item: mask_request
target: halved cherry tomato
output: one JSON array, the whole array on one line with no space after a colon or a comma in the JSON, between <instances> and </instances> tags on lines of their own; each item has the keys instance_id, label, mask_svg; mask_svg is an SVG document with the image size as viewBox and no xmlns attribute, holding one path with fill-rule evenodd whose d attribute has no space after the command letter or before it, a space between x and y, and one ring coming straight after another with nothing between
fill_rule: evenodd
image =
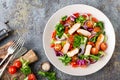
<instances>
[{"instance_id":1,"label":"halved cherry tomato","mask_svg":"<svg viewBox=\"0 0 120 80\"><path fill-rule=\"evenodd\" d=\"M92 45L94 47L95 46L94 42L89 41L87 44Z\"/></svg>"},{"instance_id":2,"label":"halved cherry tomato","mask_svg":"<svg viewBox=\"0 0 120 80\"><path fill-rule=\"evenodd\" d=\"M28 80L37 80L34 74L29 74L28 76Z\"/></svg>"},{"instance_id":3,"label":"halved cherry tomato","mask_svg":"<svg viewBox=\"0 0 120 80\"><path fill-rule=\"evenodd\" d=\"M55 46L54 42L52 45L51 43L51 48L55 47Z\"/></svg>"},{"instance_id":4,"label":"halved cherry tomato","mask_svg":"<svg viewBox=\"0 0 120 80\"><path fill-rule=\"evenodd\" d=\"M65 27L65 32L67 35L69 28L69 27Z\"/></svg>"},{"instance_id":5,"label":"halved cherry tomato","mask_svg":"<svg viewBox=\"0 0 120 80\"><path fill-rule=\"evenodd\" d=\"M78 59L78 57L76 55L72 57L72 61L77 61Z\"/></svg>"},{"instance_id":6,"label":"halved cherry tomato","mask_svg":"<svg viewBox=\"0 0 120 80\"><path fill-rule=\"evenodd\" d=\"M91 49L91 54L95 54L94 55L98 54L98 48L94 47Z\"/></svg>"},{"instance_id":7,"label":"halved cherry tomato","mask_svg":"<svg viewBox=\"0 0 120 80\"><path fill-rule=\"evenodd\" d=\"M99 22L97 21L99 20L94 17L92 17L92 21L97 22Z\"/></svg>"},{"instance_id":8,"label":"halved cherry tomato","mask_svg":"<svg viewBox=\"0 0 120 80\"><path fill-rule=\"evenodd\" d=\"M71 66L74 67L78 67L78 65L74 60L72 63L71 61Z\"/></svg>"},{"instance_id":9,"label":"halved cherry tomato","mask_svg":"<svg viewBox=\"0 0 120 80\"><path fill-rule=\"evenodd\" d=\"M8 71L10 74L15 74L17 71L17 67L13 66L9 66Z\"/></svg>"},{"instance_id":10,"label":"halved cherry tomato","mask_svg":"<svg viewBox=\"0 0 120 80\"><path fill-rule=\"evenodd\" d=\"M86 66L88 65L82 65L79 67L84 68L88 67Z\"/></svg>"},{"instance_id":11,"label":"halved cherry tomato","mask_svg":"<svg viewBox=\"0 0 120 80\"><path fill-rule=\"evenodd\" d=\"M91 16L91 14L89 13L86 14L89 16Z\"/></svg>"},{"instance_id":12,"label":"halved cherry tomato","mask_svg":"<svg viewBox=\"0 0 120 80\"><path fill-rule=\"evenodd\" d=\"M104 51L107 49L107 45L104 41L102 44L101 42L100 49Z\"/></svg>"},{"instance_id":13,"label":"halved cherry tomato","mask_svg":"<svg viewBox=\"0 0 120 80\"><path fill-rule=\"evenodd\" d=\"M70 44L69 50L72 50L73 48L73 44Z\"/></svg>"},{"instance_id":14,"label":"halved cherry tomato","mask_svg":"<svg viewBox=\"0 0 120 80\"><path fill-rule=\"evenodd\" d=\"M100 27L96 27L92 30L95 32L100 32L101 31Z\"/></svg>"},{"instance_id":15,"label":"halved cherry tomato","mask_svg":"<svg viewBox=\"0 0 120 80\"><path fill-rule=\"evenodd\" d=\"M87 21L86 25L87 25L88 28L93 28L93 24L95 24L91 21Z\"/></svg>"},{"instance_id":16,"label":"halved cherry tomato","mask_svg":"<svg viewBox=\"0 0 120 80\"><path fill-rule=\"evenodd\" d=\"M83 14L82 16L85 18L87 18L87 16Z\"/></svg>"},{"instance_id":17,"label":"halved cherry tomato","mask_svg":"<svg viewBox=\"0 0 120 80\"><path fill-rule=\"evenodd\" d=\"M21 68L22 64L19 60L18 60L14 62L13 65L14 66L18 68L18 69Z\"/></svg>"},{"instance_id":18,"label":"halved cherry tomato","mask_svg":"<svg viewBox=\"0 0 120 80\"><path fill-rule=\"evenodd\" d=\"M72 43L73 43L74 39L74 36L72 35L70 35L68 39L69 42Z\"/></svg>"},{"instance_id":19,"label":"halved cherry tomato","mask_svg":"<svg viewBox=\"0 0 120 80\"><path fill-rule=\"evenodd\" d=\"M52 34L52 38L55 39L56 39L56 32L55 30Z\"/></svg>"},{"instance_id":20,"label":"halved cherry tomato","mask_svg":"<svg viewBox=\"0 0 120 80\"><path fill-rule=\"evenodd\" d=\"M73 15L77 18L78 18L80 14L78 13L74 13Z\"/></svg>"},{"instance_id":21,"label":"halved cherry tomato","mask_svg":"<svg viewBox=\"0 0 120 80\"><path fill-rule=\"evenodd\" d=\"M55 44L55 47L54 47L56 51L60 51L62 49L62 45L60 44Z\"/></svg>"}]
</instances>

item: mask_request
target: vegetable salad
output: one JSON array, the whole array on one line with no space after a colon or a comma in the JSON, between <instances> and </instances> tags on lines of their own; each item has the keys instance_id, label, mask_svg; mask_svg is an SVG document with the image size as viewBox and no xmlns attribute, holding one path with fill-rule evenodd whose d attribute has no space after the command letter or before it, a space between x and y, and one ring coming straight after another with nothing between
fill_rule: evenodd
<instances>
[{"instance_id":1,"label":"vegetable salad","mask_svg":"<svg viewBox=\"0 0 120 80\"><path fill-rule=\"evenodd\" d=\"M106 40L107 42L107 37L104 30L104 23L91 15L92 14L87 13L83 14L79 13L75 13L69 16L66 15L62 17L58 24L56 24L55 29L52 34L51 45L51 46L54 50L57 57L59 57L59 61L60 59L64 65L71 65L73 67L86 67L91 64L95 63L97 61L105 55L105 50L107 49L107 45Z\"/></svg>"}]
</instances>

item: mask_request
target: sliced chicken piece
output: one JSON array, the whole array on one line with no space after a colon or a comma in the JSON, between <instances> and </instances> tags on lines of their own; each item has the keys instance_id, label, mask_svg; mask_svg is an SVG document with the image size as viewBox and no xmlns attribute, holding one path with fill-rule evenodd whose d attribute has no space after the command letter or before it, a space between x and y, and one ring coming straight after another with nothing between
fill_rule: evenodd
<instances>
[{"instance_id":1,"label":"sliced chicken piece","mask_svg":"<svg viewBox=\"0 0 120 80\"><path fill-rule=\"evenodd\" d=\"M75 55L80 51L78 50L80 49L76 48L72 50L67 53L68 56L71 57Z\"/></svg>"},{"instance_id":2,"label":"sliced chicken piece","mask_svg":"<svg viewBox=\"0 0 120 80\"><path fill-rule=\"evenodd\" d=\"M79 29L78 31L77 29L77 33L81 34L88 37L92 34L88 31L83 29Z\"/></svg>"},{"instance_id":3,"label":"sliced chicken piece","mask_svg":"<svg viewBox=\"0 0 120 80\"><path fill-rule=\"evenodd\" d=\"M65 55L68 51L70 46L70 44L67 40L65 44L63 47L62 51Z\"/></svg>"},{"instance_id":4,"label":"sliced chicken piece","mask_svg":"<svg viewBox=\"0 0 120 80\"><path fill-rule=\"evenodd\" d=\"M90 55L90 50L91 52L92 45L87 45L85 51L84 55Z\"/></svg>"},{"instance_id":5,"label":"sliced chicken piece","mask_svg":"<svg viewBox=\"0 0 120 80\"><path fill-rule=\"evenodd\" d=\"M69 29L68 33L71 35L78 29L80 28L81 24L79 23L77 23L73 25L72 28Z\"/></svg>"},{"instance_id":6,"label":"sliced chicken piece","mask_svg":"<svg viewBox=\"0 0 120 80\"><path fill-rule=\"evenodd\" d=\"M104 35L102 34L100 34L97 40L95 45L97 46L95 47L99 49L100 45L104 40Z\"/></svg>"}]
</instances>

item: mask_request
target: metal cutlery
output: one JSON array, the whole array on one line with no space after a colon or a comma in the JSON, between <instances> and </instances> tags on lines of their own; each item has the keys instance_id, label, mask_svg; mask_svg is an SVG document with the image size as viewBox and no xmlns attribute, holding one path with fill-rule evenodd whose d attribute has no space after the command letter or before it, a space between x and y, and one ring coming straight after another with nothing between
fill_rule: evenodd
<instances>
[{"instance_id":1,"label":"metal cutlery","mask_svg":"<svg viewBox=\"0 0 120 80\"><path fill-rule=\"evenodd\" d=\"M12 44L8 49L8 53L7 54L0 64L0 67L5 61L5 60L17 50L21 49L22 45L23 47L24 41L25 41L23 37L19 37L21 38L14 40Z\"/></svg>"},{"instance_id":2,"label":"metal cutlery","mask_svg":"<svg viewBox=\"0 0 120 80\"><path fill-rule=\"evenodd\" d=\"M7 62L1 70L0 68L0 79L2 75L10 61L12 61L17 58L18 58L27 52L27 48L23 47L21 49L17 51L14 55L10 56L9 60Z\"/></svg>"}]
</instances>

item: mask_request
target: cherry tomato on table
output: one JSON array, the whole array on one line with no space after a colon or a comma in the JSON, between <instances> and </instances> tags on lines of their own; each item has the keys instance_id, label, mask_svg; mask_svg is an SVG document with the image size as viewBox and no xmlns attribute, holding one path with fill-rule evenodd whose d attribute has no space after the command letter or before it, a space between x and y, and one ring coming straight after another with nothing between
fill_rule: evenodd
<instances>
[{"instance_id":1,"label":"cherry tomato on table","mask_svg":"<svg viewBox=\"0 0 120 80\"><path fill-rule=\"evenodd\" d=\"M10 74L15 74L17 71L17 67L13 66L9 66L8 71Z\"/></svg>"},{"instance_id":2,"label":"cherry tomato on table","mask_svg":"<svg viewBox=\"0 0 120 80\"><path fill-rule=\"evenodd\" d=\"M18 68L18 69L21 68L22 64L19 60L18 60L14 62L13 65L14 66Z\"/></svg>"},{"instance_id":3,"label":"cherry tomato on table","mask_svg":"<svg viewBox=\"0 0 120 80\"><path fill-rule=\"evenodd\" d=\"M28 80L37 80L34 74L29 74L28 76Z\"/></svg>"}]
</instances>

